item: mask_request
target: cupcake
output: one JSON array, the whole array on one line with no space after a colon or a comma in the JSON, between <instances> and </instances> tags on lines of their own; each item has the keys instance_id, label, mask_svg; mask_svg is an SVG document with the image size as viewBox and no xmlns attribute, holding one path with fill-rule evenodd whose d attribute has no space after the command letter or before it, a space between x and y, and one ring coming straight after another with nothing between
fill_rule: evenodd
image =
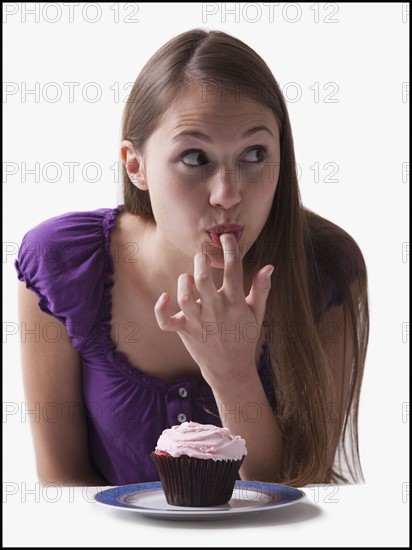
<instances>
[{"instance_id":1,"label":"cupcake","mask_svg":"<svg viewBox=\"0 0 412 550\"><path fill-rule=\"evenodd\" d=\"M158 440L155 450L150 455L158 470L167 502L172 505L178 506L197 507L217 506L227 503L232 496L235 482L241 465L247 453L245 442L241 437L232 435L227 428L220 428L213 425L204 425L194 422L185 422L163 431Z\"/></svg>"}]
</instances>

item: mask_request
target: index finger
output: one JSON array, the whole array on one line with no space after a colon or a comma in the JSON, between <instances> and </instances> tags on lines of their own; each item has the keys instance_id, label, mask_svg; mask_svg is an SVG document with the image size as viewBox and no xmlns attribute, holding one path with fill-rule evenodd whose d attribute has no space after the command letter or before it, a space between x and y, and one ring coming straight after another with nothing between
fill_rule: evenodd
<instances>
[{"instance_id":1,"label":"index finger","mask_svg":"<svg viewBox=\"0 0 412 550\"><path fill-rule=\"evenodd\" d=\"M232 233L225 233L220 236L220 239L224 255L224 265L223 288L225 295L233 302L245 299L243 284L243 267L239 247L235 235Z\"/></svg>"}]
</instances>

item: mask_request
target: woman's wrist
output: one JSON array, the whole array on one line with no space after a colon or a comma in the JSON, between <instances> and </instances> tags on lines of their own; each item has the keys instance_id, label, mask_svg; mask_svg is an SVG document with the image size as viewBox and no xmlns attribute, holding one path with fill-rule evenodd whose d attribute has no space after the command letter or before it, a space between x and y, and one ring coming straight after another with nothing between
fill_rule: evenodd
<instances>
[{"instance_id":1,"label":"woman's wrist","mask_svg":"<svg viewBox=\"0 0 412 550\"><path fill-rule=\"evenodd\" d=\"M254 370L247 376L232 379L231 383L219 384L212 388L222 424L234 435L239 435L245 439L248 453L241 468L240 473L242 479L251 479L270 482L278 482L281 465L283 444L283 439L277 418L267 397L255 365Z\"/></svg>"},{"instance_id":2,"label":"woman's wrist","mask_svg":"<svg viewBox=\"0 0 412 550\"><path fill-rule=\"evenodd\" d=\"M250 389L260 382L260 380L255 363L241 364L237 364L232 366L224 365L220 374L220 376L215 376L206 380L216 397L216 395L229 400L235 399L237 400L247 398L248 394L250 395Z\"/></svg>"},{"instance_id":3,"label":"woman's wrist","mask_svg":"<svg viewBox=\"0 0 412 550\"><path fill-rule=\"evenodd\" d=\"M263 419L273 422L274 418L273 410L267 398L255 366L255 373L247 377L239 377L236 381L232 380L224 385L220 384L211 387L213 392L221 421L224 426L228 423L233 427L236 428L238 424L242 424L244 429L255 427L258 422Z\"/></svg>"}]
</instances>

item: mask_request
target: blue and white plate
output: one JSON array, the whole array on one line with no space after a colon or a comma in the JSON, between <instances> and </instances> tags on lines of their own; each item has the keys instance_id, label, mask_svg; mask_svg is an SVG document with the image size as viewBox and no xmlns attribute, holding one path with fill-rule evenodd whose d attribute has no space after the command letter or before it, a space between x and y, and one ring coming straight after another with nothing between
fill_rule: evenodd
<instances>
[{"instance_id":1,"label":"blue and white plate","mask_svg":"<svg viewBox=\"0 0 412 550\"><path fill-rule=\"evenodd\" d=\"M163 490L161 482L159 481L114 487L97 493L94 498L99 503L123 510L133 511L142 515L156 518L177 520L181 519L188 520L215 519L279 508L299 502L305 495L302 490L283 485L259 482L243 481L236 481L232 498L226 505L207 507L188 507L174 506L167 503Z\"/></svg>"}]
</instances>

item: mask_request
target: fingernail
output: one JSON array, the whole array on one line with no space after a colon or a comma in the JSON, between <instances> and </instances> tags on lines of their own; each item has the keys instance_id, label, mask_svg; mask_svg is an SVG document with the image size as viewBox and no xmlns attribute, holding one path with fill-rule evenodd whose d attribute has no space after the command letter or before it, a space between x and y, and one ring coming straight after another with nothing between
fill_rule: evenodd
<instances>
[{"instance_id":1,"label":"fingernail","mask_svg":"<svg viewBox=\"0 0 412 550\"><path fill-rule=\"evenodd\" d=\"M167 293L162 293L162 294L160 298L161 301L165 301L167 298Z\"/></svg>"},{"instance_id":2,"label":"fingernail","mask_svg":"<svg viewBox=\"0 0 412 550\"><path fill-rule=\"evenodd\" d=\"M274 269L273 265L266 273L267 274L265 274L268 279L270 278L274 270Z\"/></svg>"}]
</instances>

